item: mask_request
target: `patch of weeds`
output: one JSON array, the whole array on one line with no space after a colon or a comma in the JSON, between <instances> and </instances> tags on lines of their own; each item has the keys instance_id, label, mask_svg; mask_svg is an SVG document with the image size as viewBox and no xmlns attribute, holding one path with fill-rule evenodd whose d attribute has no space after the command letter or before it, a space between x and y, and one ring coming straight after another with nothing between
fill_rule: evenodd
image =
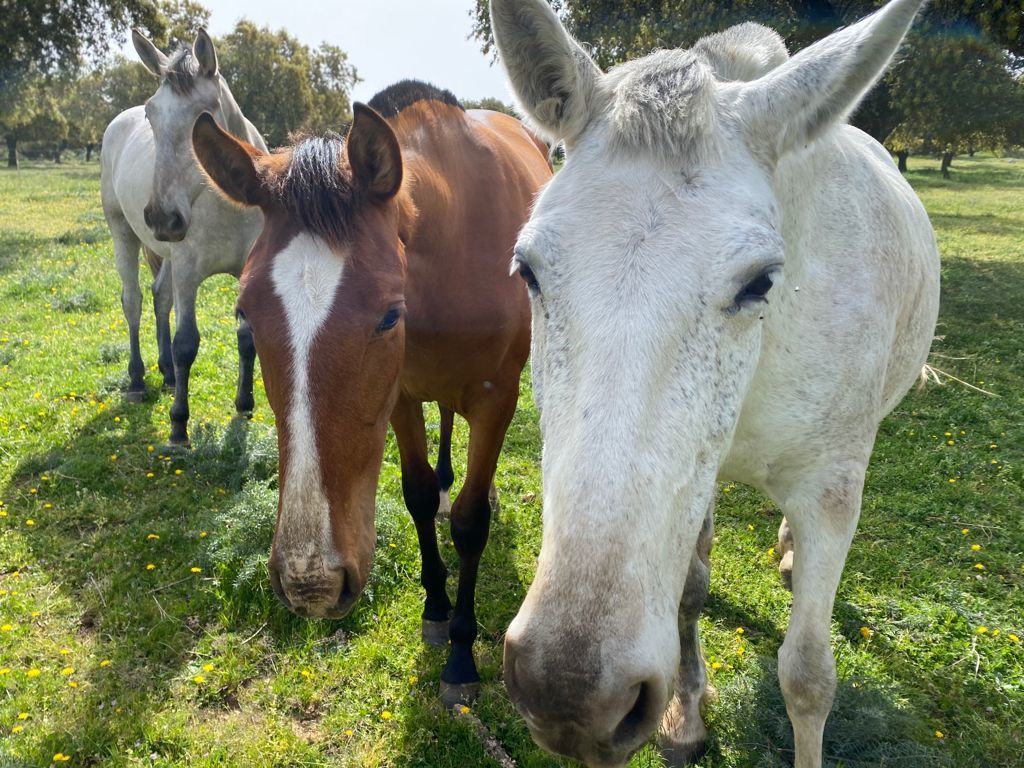
<instances>
[{"instance_id":1,"label":"patch of weeds","mask_svg":"<svg viewBox=\"0 0 1024 768\"><path fill-rule=\"evenodd\" d=\"M66 231L57 237L56 241L62 245L91 244L101 242L109 238L109 231L104 227L94 226L92 227L81 227Z\"/></svg>"},{"instance_id":2,"label":"patch of weeds","mask_svg":"<svg viewBox=\"0 0 1024 768\"><path fill-rule=\"evenodd\" d=\"M128 347L127 343L105 342L99 345L97 357L100 362L106 364L116 363L122 361L126 356L128 352Z\"/></svg>"},{"instance_id":3,"label":"patch of weeds","mask_svg":"<svg viewBox=\"0 0 1024 768\"><path fill-rule=\"evenodd\" d=\"M70 295L55 295L51 300L51 307L55 310L63 312L72 312L93 313L101 310L101 302L93 291L86 289Z\"/></svg>"}]
</instances>

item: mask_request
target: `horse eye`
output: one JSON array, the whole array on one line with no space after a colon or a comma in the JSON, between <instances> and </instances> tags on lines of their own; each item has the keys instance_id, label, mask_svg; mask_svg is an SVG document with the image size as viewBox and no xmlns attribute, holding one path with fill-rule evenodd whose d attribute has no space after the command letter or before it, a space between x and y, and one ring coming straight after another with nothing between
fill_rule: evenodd
<instances>
[{"instance_id":1,"label":"horse eye","mask_svg":"<svg viewBox=\"0 0 1024 768\"><path fill-rule=\"evenodd\" d=\"M736 306L741 306L748 303L759 302L767 303L767 294L773 286L773 282L771 272L767 271L762 273L756 278L746 285L740 293L736 295L735 302Z\"/></svg>"},{"instance_id":2,"label":"horse eye","mask_svg":"<svg viewBox=\"0 0 1024 768\"><path fill-rule=\"evenodd\" d=\"M531 268L523 262L518 262L518 274L526 284L531 294L540 294L540 287L536 277Z\"/></svg>"},{"instance_id":3,"label":"horse eye","mask_svg":"<svg viewBox=\"0 0 1024 768\"><path fill-rule=\"evenodd\" d=\"M401 310L397 308L393 308L388 310L374 331L379 334L383 333L395 327L401 316Z\"/></svg>"}]
</instances>

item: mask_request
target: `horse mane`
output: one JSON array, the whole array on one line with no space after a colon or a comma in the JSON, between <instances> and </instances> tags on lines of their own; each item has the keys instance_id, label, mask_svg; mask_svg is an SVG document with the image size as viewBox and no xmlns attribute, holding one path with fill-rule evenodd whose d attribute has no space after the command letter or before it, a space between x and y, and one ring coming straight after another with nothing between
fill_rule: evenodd
<instances>
[{"instance_id":1,"label":"horse mane","mask_svg":"<svg viewBox=\"0 0 1024 768\"><path fill-rule=\"evenodd\" d=\"M343 160L345 156L345 140L338 134L331 132L321 135L300 135L293 138L293 145L273 153L261 165L264 187L305 230L333 244L341 244L349 241L354 221L362 202L350 170Z\"/></svg>"},{"instance_id":2,"label":"horse mane","mask_svg":"<svg viewBox=\"0 0 1024 768\"><path fill-rule=\"evenodd\" d=\"M419 80L405 79L389 86L372 97L367 104L385 118L394 117L411 105L420 101L431 101L440 102L464 110L463 106L455 96L449 91Z\"/></svg>"},{"instance_id":3,"label":"horse mane","mask_svg":"<svg viewBox=\"0 0 1024 768\"><path fill-rule=\"evenodd\" d=\"M702 38L690 49L659 50L645 57L616 66L607 74L604 86L610 95L610 124L619 141L627 147L671 157L702 158L714 152L719 115L714 86L717 81L749 81L761 76L788 59L788 52L778 34L764 26L748 22Z\"/></svg>"},{"instance_id":4,"label":"horse mane","mask_svg":"<svg viewBox=\"0 0 1024 768\"><path fill-rule=\"evenodd\" d=\"M199 65L190 46L182 44L170 57L162 73L163 82L167 83L176 94L187 95L194 89L195 79L199 73Z\"/></svg>"}]
</instances>

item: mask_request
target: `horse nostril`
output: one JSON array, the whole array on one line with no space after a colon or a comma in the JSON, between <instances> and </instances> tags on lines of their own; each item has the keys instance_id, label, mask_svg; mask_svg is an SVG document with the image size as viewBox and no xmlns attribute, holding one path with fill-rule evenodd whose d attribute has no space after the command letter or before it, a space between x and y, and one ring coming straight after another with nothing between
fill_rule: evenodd
<instances>
[{"instance_id":1,"label":"horse nostril","mask_svg":"<svg viewBox=\"0 0 1024 768\"><path fill-rule=\"evenodd\" d=\"M613 742L619 744L635 742L638 738L645 738L648 734L649 729L647 725L651 715L652 699L652 686L646 682L642 682L637 686L638 690L633 705L620 722L613 733Z\"/></svg>"},{"instance_id":2,"label":"horse nostril","mask_svg":"<svg viewBox=\"0 0 1024 768\"><path fill-rule=\"evenodd\" d=\"M152 219L152 206L148 204L143 208L144 221L147 226L151 227L153 226Z\"/></svg>"},{"instance_id":3,"label":"horse nostril","mask_svg":"<svg viewBox=\"0 0 1024 768\"><path fill-rule=\"evenodd\" d=\"M184 232L185 226L184 219L180 213L174 211L170 217L168 227L169 231L176 233Z\"/></svg>"}]
</instances>

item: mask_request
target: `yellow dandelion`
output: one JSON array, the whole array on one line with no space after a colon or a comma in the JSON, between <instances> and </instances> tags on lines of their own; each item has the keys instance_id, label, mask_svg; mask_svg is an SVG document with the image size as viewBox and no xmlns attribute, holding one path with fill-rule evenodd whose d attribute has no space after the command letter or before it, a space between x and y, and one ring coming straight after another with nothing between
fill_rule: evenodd
<instances>
[{"instance_id":1,"label":"yellow dandelion","mask_svg":"<svg viewBox=\"0 0 1024 768\"><path fill-rule=\"evenodd\" d=\"M775 552L775 548L774 547L770 547L767 551L767 555L770 557L774 556Z\"/></svg>"},{"instance_id":2,"label":"yellow dandelion","mask_svg":"<svg viewBox=\"0 0 1024 768\"><path fill-rule=\"evenodd\" d=\"M36 618L40 616L42 612L36 611L34 611L30 614L32 618Z\"/></svg>"},{"instance_id":3,"label":"yellow dandelion","mask_svg":"<svg viewBox=\"0 0 1024 768\"><path fill-rule=\"evenodd\" d=\"M949 478L948 482L951 484L955 484L957 481L957 479L955 478Z\"/></svg>"},{"instance_id":4,"label":"yellow dandelion","mask_svg":"<svg viewBox=\"0 0 1024 768\"><path fill-rule=\"evenodd\" d=\"M155 476L153 472L148 472L147 471L146 476L148 479L152 479Z\"/></svg>"},{"instance_id":5,"label":"yellow dandelion","mask_svg":"<svg viewBox=\"0 0 1024 768\"><path fill-rule=\"evenodd\" d=\"M955 441L952 439L948 440L947 441L947 445L951 446L955 444Z\"/></svg>"},{"instance_id":6,"label":"yellow dandelion","mask_svg":"<svg viewBox=\"0 0 1024 768\"><path fill-rule=\"evenodd\" d=\"M866 626L862 626L860 629L860 635L865 639L870 637L874 634L873 630Z\"/></svg>"},{"instance_id":7,"label":"yellow dandelion","mask_svg":"<svg viewBox=\"0 0 1024 768\"><path fill-rule=\"evenodd\" d=\"M181 475L183 474L183 470L179 468L180 469L175 469L175 475Z\"/></svg>"},{"instance_id":8,"label":"yellow dandelion","mask_svg":"<svg viewBox=\"0 0 1024 768\"><path fill-rule=\"evenodd\" d=\"M213 671L214 667L214 665L210 663L208 663L203 665L203 669L205 672L209 672Z\"/></svg>"},{"instance_id":9,"label":"yellow dandelion","mask_svg":"<svg viewBox=\"0 0 1024 768\"><path fill-rule=\"evenodd\" d=\"M980 635L985 634L989 631L987 626L979 626L976 630L976 634Z\"/></svg>"},{"instance_id":10,"label":"yellow dandelion","mask_svg":"<svg viewBox=\"0 0 1024 768\"><path fill-rule=\"evenodd\" d=\"M961 532L963 535L967 535L969 533L969 529L967 528L963 528L962 527Z\"/></svg>"},{"instance_id":11,"label":"yellow dandelion","mask_svg":"<svg viewBox=\"0 0 1024 768\"><path fill-rule=\"evenodd\" d=\"M997 449L998 447L999 446L995 443L991 443L989 446L989 449Z\"/></svg>"},{"instance_id":12,"label":"yellow dandelion","mask_svg":"<svg viewBox=\"0 0 1024 768\"><path fill-rule=\"evenodd\" d=\"M9 674L11 672L11 668L7 667L2 667L4 668L0 668L0 676Z\"/></svg>"},{"instance_id":13,"label":"yellow dandelion","mask_svg":"<svg viewBox=\"0 0 1024 768\"><path fill-rule=\"evenodd\" d=\"M74 680L70 680L68 683L69 687L73 688L77 688L78 687L78 683Z\"/></svg>"},{"instance_id":14,"label":"yellow dandelion","mask_svg":"<svg viewBox=\"0 0 1024 768\"><path fill-rule=\"evenodd\" d=\"M200 535L200 538L205 538L208 536L208 532L206 531L201 531L199 535Z\"/></svg>"},{"instance_id":15,"label":"yellow dandelion","mask_svg":"<svg viewBox=\"0 0 1024 768\"><path fill-rule=\"evenodd\" d=\"M994 628L991 632L992 637L996 637L1000 635L1001 631L999 628Z\"/></svg>"},{"instance_id":16,"label":"yellow dandelion","mask_svg":"<svg viewBox=\"0 0 1024 768\"><path fill-rule=\"evenodd\" d=\"M1007 637L1012 643L1020 643L1020 639L1017 635L1013 633L1009 633Z\"/></svg>"},{"instance_id":17,"label":"yellow dandelion","mask_svg":"<svg viewBox=\"0 0 1024 768\"><path fill-rule=\"evenodd\" d=\"M75 672L74 668L69 666L70 667L66 667L61 670L61 674L65 676L69 676Z\"/></svg>"},{"instance_id":18,"label":"yellow dandelion","mask_svg":"<svg viewBox=\"0 0 1024 768\"><path fill-rule=\"evenodd\" d=\"M462 705L459 710L460 714L465 715L469 714L471 710L468 706L464 705Z\"/></svg>"},{"instance_id":19,"label":"yellow dandelion","mask_svg":"<svg viewBox=\"0 0 1024 768\"><path fill-rule=\"evenodd\" d=\"M943 434L947 437L949 437L953 434L951 432L947 431Z\"/></svg>"},{"instance_id":20,"label":"yellow dandelion","mask_svg":"<svg viewBox=\"0 0 1024 768\"><path fill-rule=\"evenodd\" d=\"M944 737L944 733L940 730L936 730L935 733L936 738L941 739L945 738Z\"/></svg>"},{"instance_id":21,"label":"yellow dandelion","mask_svg":"<svg viewBox=\"0 0 1024 768\"><path fill-rule=\"evenodd\" d=\"M312 677L312 675L311 671L307 669L304 669L300 671L301 676L302 676L308 679Z\"/></svg>"},{"instance_id":22,"label":"yellow dandelion","mask_svg":"<svg viewBox=\"0 0 1024 768\"><path fill-rule=\"evenodd\" d=\"M146 535L147 540L155 540L160 538L160 536L154 533L150 533Z\"/></svg>"},{"instance_id":23,"label":"yellow dandelion","mask_svg":"<svg viewBox=\"0 0 1024 768\"><path fill-rule=\"evenodd\" d=\"M0 589L0 597L5 596L9 593L8 592L6 589Z\"/></svg>"},{"instance_id":24,"label":"yellow dandelion","mask_svg":"<svg viewBox=\"0 0 1024 768\"><path fill-rule=\"evenodd\" d=\"M408 678L410 686L411 685L416 685L418 681L418 677L414 675Z\"/></svg>"},{"instance_id":25,"label":"yellow dandelion","mask_svg":"<svg viewBox=\"0 0 1024 768\"><path fill-rule=\"evenodd\" d=\"M67 755L59 752L54 755L53 760L55 762L65 762L71 759L70 755Z\"/></svg>"},{"instance_id":26,"label":"yellow dandelion","mask_svg":"<svg viewBox=\"0 0 1024 768\"><path fill-rule=\"evenodd\" d=\"M714 670L718 670L722 667L721 663L716 661L711 664L711 668Z\"/></svg>"},{"instance_id":27,"label":"yellow dandelion","mask_svg":"<svg viewBox=\"0 0 1024 768\"><path fill-rule=\"evenodd\" d=\"M387 721L393 718L392 713L388 710L383 710L380 716L383 720Z\"/></svg>"},{"instance_id":28,"label":"yellow dandelion","mask_svg":"<svg viewBox=\"0 0 1024 768\"><path fill-rule=\"evenodd\" d=\"M971 550L976 552L981 550L981 545L976 543L974 543L969 546Z\"/></svg>"},{"instance_id":29,"label":"yellow dandelion","mask_svg":"<svg viewBox=\"0 0 1024 768\"><path fill-rule=\"evenodd\" d=\"M43 504L43 508L46 509L51 509L53 508L53 504L48 502Z\"/></svg>"},{"instance_id":30,"label":"yellow dandelion","mask_svg":"<svg viewBox=\"0 0 1024 768\"><path fill-rule=\"evenodd\" d=\"M103 660L99 662L99 664L100 668L105 667L110 666L111 662L108 658Z\"/></svg>"},{"instance_id":31,"label":"yellow dandelion","mask_svg":"<svg viewBox=\"0 0 1024 768\"><path fill-rule=\"evenodd\" d=\"M21 712L17 714L17 719L23 721L28 719L29 717L29 713L27 712Z\"/></svg>"},{"instance_id":32,"label":"yellow dandelion","mask_svg":"<svg viewBox=\"0 0 1024 768\"><path fill-rule=\"evenodd\" d=\"M200 684L205 683L206 678L202 675L198 674L192 678L195 683Z\"/></svg>"},{"instance_id":33,"label":"yellow dandelion","mask_svg":"<svg viewBox=\"0 0 1024 768\"><path fill-rule=\"evenodd\" d=\"M754 531L754 527L752 524L748 524L746 528L750 531Z\"/></svg>"},{"instance_id":34,"label":"yellow dandelion","mask_svg":"<svg viewBox=\"0 0 1024 768\"><path fill-rule=\"evenodd\" d=\"M62 655L69 655L72 651L68 648L61 648L59 652Z\"/></svg>"},{"instance_id":35,"label":"yellow dandelion","mask_svg":"<svg viewBox=\"0 0 1024 768\"><path fill-rule=\"evenodd\" d=\"M202 569L203 568L197 567L191 567L190 570L191 573L196 574L201 573Z\"/></svg>"},{"instance_id":36,"label":"yellow dandelion","mask_svg":"<svg viewBox=\"0 0 1024 768\"><path fill-rule=\"evenodd\" d=\"M155 450L155 449L154 445L149 445L147 446L147 450L149 453L153 453Z\"/></svg>"},{"instance_id":37,"label":"yellow dandelion","mask_svg":"<svg viewBox=\"0 0 1024 768\"><path fill-rule=\"evenodd\" d=\"M974 569L979 570L985 570L985 565L979 562L974 565Z\"/></svg>"},{"instance_id":38,"label":"yellow dandelion","mask_svg":"<svg viewBox=\"0 0 1024 768\"><path fill-rule=\"evenodd\" d=\"M20 732L25 728L21 725L16 725L12 727L11 732L15 734Z\"/></svg>"},{"instance_id":39,"label":"yellow dandelion","mask_svg":"<svg viewBox=\"0 0 1024 768\"><path fill-rule=\"evenodd\" d=\"M742 645L737 648L736 654L741 656L745 653L745 649Z\"/></svg>"},{"instance_id":40,"label":"yellow dandelion","mask_svg":"<svg viewBox=\"0 0 1024 768\"><path fill-rule=\"evenodd\" d=\"M153 570L157 567L152 563L148 563L146 566L146 570L149 571Z\"/></svg>"},{"instance_id":41,"label":"yellow dandelion","mask_svg":"<svg viewBox=\"0 0 1024 768\"><path fill-rule=\"evenodd\" d=\"M35 522L34 519L25 519L25 524L29 526L34 526Z\"/></svg>"},{"instance_id":42,"label":"yellow dandelion","mask_svg":"<svg viewBox=\"0 0 1024 768\"><path fill-rule=\"evenodd\" d=\"M7 632L9 632L13 630L13 625L9 623L6 623L1 626L0 627L0 631Z\"/></svg>"},{"instance_id":43,"label":"yellow dandelion","mask_svg":"<svg viewBox=\"0 0 1024 768\"><path fill-rule=\"evenodd\" d=\"M352 737L354 733L355 732L351 729L345 729L344 733L346 737Z\"/></svg>"},{"instance_id":44,"label":"yellow dandelion","mask_svg":"<svg viewBox=\"0 0 1024 768\"><path fill-rule=\"evenodd\" d=\"M115 453L110 455L110 460L113 461L117 461L118 457L119 456Z\"/></svg>"},{"instance_id":45,"label":"yellow dandelion","mask_svg":"<svg viewBox=\"0 0 1024 768\"><path fill-rule=\"evenodd\" d=\"M114 422L118 423L122 420L121 419L119 416L115 416L113 420L114 420Z\"/></svg>"}]
</instances>

